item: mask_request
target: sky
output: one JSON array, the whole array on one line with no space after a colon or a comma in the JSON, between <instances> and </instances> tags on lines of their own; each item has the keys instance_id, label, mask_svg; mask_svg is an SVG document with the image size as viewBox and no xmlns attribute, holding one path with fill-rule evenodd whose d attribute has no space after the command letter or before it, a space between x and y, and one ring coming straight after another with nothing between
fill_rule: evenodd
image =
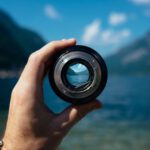
<instances>
[{"instance_id":1,"label":"sky","mask_svg":"<svg viewBox=\"0 0 150 150\"><path fill-rule=\"evenodd\" d=\"M72 37L77 39L77 44L90 46L100 53L103 56L107 56L117 52L120 48L127 44L131 43L135 40L147 33L150 29L150 0L73 0L75 1L67 0L0 0L0 9L5 11L12 16L17 23L22 26L30 29L37 32L48 42L53 40L57 40L66 38L72 38Z\"/></svg>"}]
</instances>

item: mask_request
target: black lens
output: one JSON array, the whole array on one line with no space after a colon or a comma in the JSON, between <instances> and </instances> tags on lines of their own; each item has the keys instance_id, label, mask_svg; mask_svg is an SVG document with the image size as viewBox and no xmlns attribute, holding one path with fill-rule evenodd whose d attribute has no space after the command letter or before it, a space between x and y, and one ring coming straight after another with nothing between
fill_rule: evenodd
<instances>
[{"instance_id":1,"label":"black lens","mask_svg":"<svg viewBox=\"0 0 150 150\"><path fill-rule=\"evenodd\" d=\"M57 95L64 100L71 103L76 104L81 104L94 100L103 90L106 84L107 78L107 68L103 59L102 58L97 52L90 48L85 46L80 45L76 45L67 48L58 53L54 58L55 61L53 62L52 67L49 72L49 79L51 83L52 87Z\"/></svg>"},{"instance_id":2,"label":"black lens","mask_svg":"<svg viewBox=\"0 0 150 150\"><path fill-rule=\"evenodd\" d=\"M87 85L88 81L89 81L90 75L88 68L83 64L79 63L73 63L75 64L70 64L70 65L67 70L66 74L66 78L70 84L71 85L76 87L80 87L86 85Z\"/></svg>"}]
</instances>

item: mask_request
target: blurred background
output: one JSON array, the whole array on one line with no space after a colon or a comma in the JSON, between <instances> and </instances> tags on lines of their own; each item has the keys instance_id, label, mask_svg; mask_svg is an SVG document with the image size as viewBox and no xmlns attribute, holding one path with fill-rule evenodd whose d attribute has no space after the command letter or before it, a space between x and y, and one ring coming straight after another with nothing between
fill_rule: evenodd
<instances>
[{"instance_id":1,"label":"blurred background","mask_svg":"<svg viewBox=\"0 0 150 150\"><path fill-rule=\"evenodd\" d=\"M103 103L103 109L94 112L89 115L76 126L71 131L62 144L59 150L68 150L72 149L81 150L85 149L88 150L150 150L150 61L150 0L107 0L103 1L93 0L78 0L74 1L64 0L21 0L0 0L0 135L2 136L5 128L11 91L17 80L20 72L25 64L30 53L38 49L51 40L55 40L72 37L76 38L79 44L83 44L91 47L97 50L105 59L108 67L109 75L107 86L99 98ZM45 79L44 90L45 102L50 108L56 112L62 111L68 104L59 99L52 90L47 79Z\"/></svg>"}]
</instances>

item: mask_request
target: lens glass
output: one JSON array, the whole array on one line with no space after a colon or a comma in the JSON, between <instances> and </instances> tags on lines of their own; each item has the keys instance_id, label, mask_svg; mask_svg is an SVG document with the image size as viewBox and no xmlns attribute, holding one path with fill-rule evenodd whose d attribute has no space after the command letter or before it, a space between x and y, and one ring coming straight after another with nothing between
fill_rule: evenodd
<instances>
[{"instance_id":1,"label":"lens glass","mask_svg":"<svg viewBox=\"0 0 150 150\"><path fill-rule=\"evenodd\" d=\"M72 86L79 87L86 85L87 85L88 81L89 81L90 75L88 68L84 65L80 63L75 63L73 64L72 64L68 67L66 76L68 81Z\"/></svg>"}]
</instances>

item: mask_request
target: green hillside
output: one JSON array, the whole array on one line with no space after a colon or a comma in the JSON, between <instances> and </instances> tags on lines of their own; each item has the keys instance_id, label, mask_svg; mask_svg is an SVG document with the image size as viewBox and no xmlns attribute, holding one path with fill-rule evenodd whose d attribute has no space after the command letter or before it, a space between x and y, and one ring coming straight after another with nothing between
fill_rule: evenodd
<instances>
[{"instance_id":1,"label":"green hillside","mask_svg":"<svg viewBox=\"0 0 150 150\"><path fill-rule=\"evenodd\" d=\"M106 60L109 72L113 74L150 74L150 32L143 37L137 40L129 45L122 48L115 54L111 56L106 58Z\"/></svg>"},{"instance_id":2,"label":"green hillside","mask_svg":"<svg viewBox=\"0 0 150 150\"><path fill-rule=\"evenodd\" d=\"M1 10L0 11L0 69L17 69L23 66L27 60L28 56L31 52L36 50L43 46L45 43L45 41L36 33L28 29L21 27L7 14Z\"/></svg>"}]
</instances>

